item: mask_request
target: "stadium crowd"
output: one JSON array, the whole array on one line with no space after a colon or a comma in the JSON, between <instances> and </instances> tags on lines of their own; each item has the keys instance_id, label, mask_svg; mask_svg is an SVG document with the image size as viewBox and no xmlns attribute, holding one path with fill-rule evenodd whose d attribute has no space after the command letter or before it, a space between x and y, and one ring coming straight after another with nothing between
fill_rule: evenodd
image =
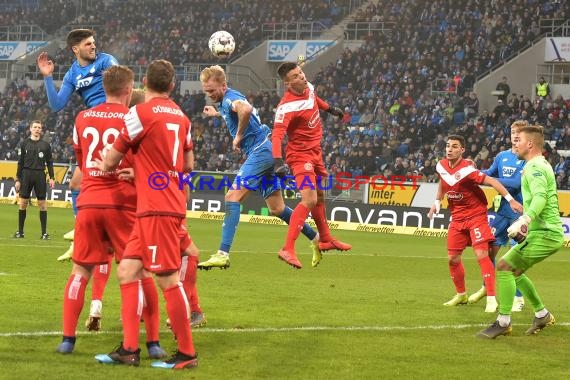
<instances>
[{"instance_id":1,"label":"stadium crowd","mask_svg":"<svg viewBox=\"0 0 570 380\"><path fill-rule=\"evenodd\" d=\"M570 18L570 6L566 2L544 1L519 1L506 4L435 0L427 7L416 2L381 0L356 16L357 21L398 21L398 27L391 34L374 34L357 50L345 50L335 63L327 66L311 80L317 87L317 93L329 103L343 108L346 114L341 121L326 118L323 145L326 166L330 172L349 172L353 175L423 175L425 181L436 181L435 162L444 155L445 135L456 132L466 137L468 155L481 168L488 167L497 153L510 147L509 126L514 120L525 119L545 126L549 144L545 144L545 153L556 172L560 188L569 188L570 158L562 158L557 151L570 149L570 101L555 94L535 102L531 101L531 94L512 94L492 110L480 110L476 94L471 91L476 77L539 35L538 21L540 17ZM131 64L144 64L157 57L170 59L177 64L210 60L207 50L201 46L212 30L212 17L218 20L218 29L229 29L242 45L236 51L245 50L260 40L259 19L284 21L306 18L338 18L345 14L323 6L324 1L293 2L294 6L285 8L277 3L259 1L259 7L244 6L244 2L234 1L228 11L224 1L208 1L209 10L206 14L203 0L192 0L193 14L177 14L179 0L158 8L152 1L100 3L88 19L78 19L79 23L103 26L98 32L97 44L100 51L122 51L119 61ZM40 119L46 123L45 138L51 141L56 163L72 160L71 135L74 116L83 107L77 98L58 114L49 112L43 87L34 91L23 79L11 82L0 95L0 160L16 160L18 143L24 138L29 120ZM232 151L230 138L219 119L204 117L201 112L205 103L204 94L187 92L174 97L192 120L198 170L235 171L242 159ZM249 101L257 108L263 122L272 125L274 108L280 99L276 91L248 94ZM55 56L56 64L63 65L72 58L70 52L62 51ZM430 94L430 85L438 78L447 78L437 90ZM2 24L17 20L9 14L0 19ZM158 9L163 10L165 17L155 16ZM154 17L146 17L152 10Z\"/></svg>"}]
</instances>

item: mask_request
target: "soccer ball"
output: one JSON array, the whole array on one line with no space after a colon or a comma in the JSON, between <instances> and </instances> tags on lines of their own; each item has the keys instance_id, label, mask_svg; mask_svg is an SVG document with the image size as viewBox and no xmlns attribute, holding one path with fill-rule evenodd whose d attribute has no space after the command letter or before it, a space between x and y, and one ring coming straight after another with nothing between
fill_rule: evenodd
<instances>
[{"instance_id":1,"label":"soccer ball","mask_svg":"<svg viewBox=\"0 0 570 380\"><path fill-rule=\"evenodd\" d=\"M211 52L214 56L221 58L226 58L230 56L233 52L235 48L235 41L232 35L226 31L218 31L213 33L209 39L208 45Z\"/></svg>"}]
</instances>

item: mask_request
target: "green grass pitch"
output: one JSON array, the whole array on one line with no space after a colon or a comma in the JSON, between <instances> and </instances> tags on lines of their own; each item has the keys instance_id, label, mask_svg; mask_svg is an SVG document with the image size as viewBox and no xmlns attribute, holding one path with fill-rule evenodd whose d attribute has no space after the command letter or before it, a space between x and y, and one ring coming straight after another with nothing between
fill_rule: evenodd
<instances>
[{"instance_id":1,"label":"green grass pitch","mask_svg":"<svg viewBox=\"0 0 570 380\"><path fill-rule=\"evenodd\" d=\"M146 349L142 351L140 368L130 368L100 365L93 358L94 354L109 352L122 338L119 318L120 296L116 279L112 276L105 293L102 333L86 333L83 328L90 299L90 288L80 322L75 353L65 356L54 353L61 338L61 318L63 290L71 268L70 263L59 263L55 260L68 246L61 236L74 226L71 210L49 209L48 230L52 237L50 241L40 241L38 208L29 207L24 240L10 238L17 225L17 206L0 205L0 379L154 379L161 378L230 379L472 379L527 378L564 379L568 377L568 344L570 313L570 249L566 248L528 272L558 323L532 338L523 334L534 316L529 308L513 315L514 335L486 341L475 338L476 332L488 325L496 316L484 313L484 303L446 309L441 304L455 294L446 263L445 239L342 231L335 232L336 236L354 245L350 253L326 253L319 267L313 269L307 240L301 236L296 244L304 269L295 270L276 258L284 239L286 227L240 224L234 246L230 270L200 271L198 279L201 304L209 324L193 331L200 362L196 370L179 372L151 368ZM188 220L189 229L205 260L218 247L221 222ZM474 254L469 249L464 254L468 291L473 292L482 284ZM169 330L161 330L161 343L169 352L176 348ZM166 319L161 296L162 320Z\"/></svg>"}]
</instances>

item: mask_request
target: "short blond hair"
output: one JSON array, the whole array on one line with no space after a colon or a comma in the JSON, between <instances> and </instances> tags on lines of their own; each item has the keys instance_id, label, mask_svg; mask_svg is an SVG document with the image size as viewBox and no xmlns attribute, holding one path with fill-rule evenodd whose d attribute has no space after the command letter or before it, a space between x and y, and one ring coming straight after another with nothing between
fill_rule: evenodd
<instances>
[{"instance_id":1,"label":"short blond hair","mask_svg":"<svg viewBox=\"0 0 570 380\"><path fill-rule=\"evenodd\" d=\"M529 125L528 121L524 120L517 120L511 124L511 131L515 130L520 131L521 128L524 127L529 126Z\"/></svg>"},{"instance_id":2,"label":"short blond hair","mask_svg":"<svg viewBox=\"0 0 570 380\"><path fill-rule=\"evenodd\" d=\"M214 66L207 67L202 70L200 74L200 82L204 83L210 80L213 80L219 83L226 83L226 77L224 69L218 65L212 65Z\"/></svg>"},{"instance_id":3,"label":"short blond hair","mask_svg":"<svg viewBox=\"0 0 570 380\"><path fill-rule=\"evenodd\" d=\"M533 141L541 150L544 145L545 140L544 137L544 130L543 126L539 125L529 125L522 127L519 129L519 133L524 133L528 135L529 136L529 140Z\"/></svg>"},{"instance_id":4,"label":"short blond hair","mask_svg":"<svg viewBox=\"0 0 570 380\"><path fill-rule=\"evenodd\" d=\"M143 89L134 89L132 93L131 100L129 104L129 107L142 103L144 103L145 99L145 90Z\"/></svg>"}]
</instances>

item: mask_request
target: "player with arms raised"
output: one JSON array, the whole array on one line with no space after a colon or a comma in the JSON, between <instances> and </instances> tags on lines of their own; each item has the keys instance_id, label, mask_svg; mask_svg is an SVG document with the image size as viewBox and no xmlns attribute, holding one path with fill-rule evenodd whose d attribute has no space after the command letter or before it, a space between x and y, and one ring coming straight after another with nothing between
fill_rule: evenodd
<instances>
[{"instance_id":1,"label":"player with arms raised","mask_svg":"<svg viewBox=\"0 0 570 380\"><path fill-rule=\"evenodd\" d=\"M465 286L465 272L461 257L464 250L467 246L471 245L477 258L487 291L487 299L486 312L495 312L497 308L497 302L495 296L495 270L492 262L489 257L489 243L495 240L487 221L487 202L484 192L478 185L489 185L499 192L516 212L522 212L522 205L513 198L506 189L497 179L487 176L475 168L471 162L462 158L465 148L465 141L463 137L458 135L450 135L447 140L446 147L446 158L437 163L436 169L440 179L436 199L428 214L428 218L433 218L434 214L439 212L441 201L446 194L452 218L448 231L447 243L449 270L456 289L456 295L449 301L443 304L447 306L454 306L468 302Z\"/></svg>"},{"instance_id":2,"label":"player with arms raised","mask_svg":"<svg viewBox=\"0 0 570 380\"><path fill-rule=\"evenodd\" d=\"M110 67L118 64L117 59L108 53L97 52L95 41L96 32L90 29L74 29L68 33L66 40L67 48L72 51L76 59L64 76L60 91L56 89L53 79L53 74L55 67L54 63L45 51L40 53L37 59L38 68L43 77L49 105L53 112L58 112L66 106L75 91L79 94L87 107L91 108L105 102L106 97L103 85L103 72ZM97 332L100 328L100 322L102 314L102 301L104 290L110 274L111 257L109 262L96 268L93 278L92 299L89 316L85 326L90 330ZM74 211L77 215L76 201L79 194L79 185L81 181L81 172L77 165L69 184ZM68 250L58 258L58 261L69 260L73 253L74 244L72 242ZM73 239L73 232L64 235Z\"/></svg>"},{"instance_id":3,"label":"player with arms raised","mask_svg":"<svg viewBox=\"0 0 570 380\"><path fill-rule=\"evenodd\" d=\"M225 214L222 229L222 238L218 251L207 260L197 265L201 269L210 269L214 267L229 268L229 253L238 226L240 214L240 205L253 190L259 190L272 214L289 223L292 211L284 202L279 181L275 178L271 143L268 135L270 131L266 125L262 124L257 111L247 100L243 94L227 86L225 71L218 64L202 70L200 77L204 93L214 102L220 102L219 112L212 106L205 106L203 111L205 115L213 117L222 116L233 139L233 146L234 150L247 154L247 158L240 168L235 181L225 196ZM318 265L322 256L318 248L318 240L317 233L306 223L301 231L311 240L311 247L313 251L313 266Z\"/></svg>"},{"instance_id":4,"label":"player with arms raised","mask_svg":"<svg viewBox=\"0 0 570 380\"><path fill-rule=\"evenodd\" d=\"M286 160L294 175L298 190L301 194L301 201L295 208L291 216L285 245L279 252L279 258L297 269L302 267L295 250L295 242L310 212L316 223L319 235L319 250L324 251L334 249L345 251L350 250L351 246L332 237L326 218L324 192L318 182L327 176L322 157L321 140L323 131L320 110L324 110L340 118L344 114L338 107L331 107L324 101L317 96L313 87L307 80L302 70L295 62L285 62L278 67L278 74L286 86L286 91L277 108L274 125L272 141L272 148L276 175L284 176L287 171L282 154L282 140L286 134L288 138Z\"/></svg>"}]
</instances>

